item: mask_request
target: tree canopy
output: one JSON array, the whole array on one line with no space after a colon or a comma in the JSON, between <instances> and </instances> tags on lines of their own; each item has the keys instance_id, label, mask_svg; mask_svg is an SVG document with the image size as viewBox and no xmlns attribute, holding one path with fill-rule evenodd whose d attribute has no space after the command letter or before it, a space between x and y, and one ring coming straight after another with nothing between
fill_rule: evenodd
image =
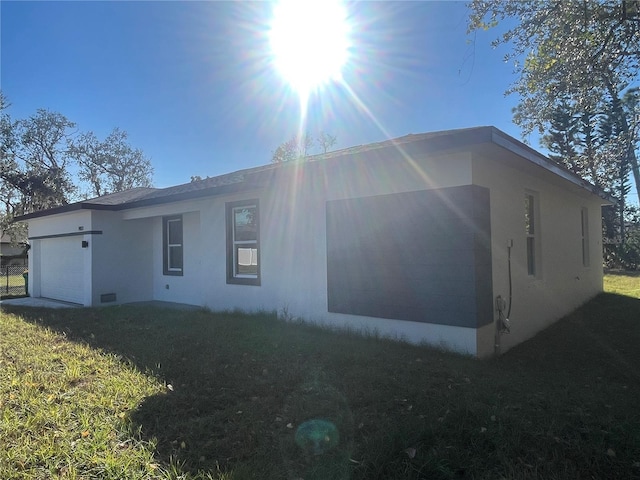
<instances>
[{"instance_id":1,"label":"tree canopy","mask_svg":"<svg viewBox=\"0 0 640 480\"><path fill-rule=\"evenodd\" d=\"M70 145L69 151L79 166L79 178L89 184L92 194L98 196L121 191L136 187L150 187L153 170L149 161L141 150L132 147L127 143L128 135L125 131L115 128L103 141L99 140L92 131L79 135Z\"/></svg>"},{"instance_id":2,"label":"tree canopy","mask_svg":"<svg viewBox=\"0 0 640 480\"><path fill-rule=\"evenodd\" d=\"M9 102L0 91L0 208L0 233L8 231L14 238L23 234L19 226L11 225L12 217L67 204L91 196L98 196L138 186L150 186L153 172L150 161L140 149L136 149L129 145L127 133L117 128L101 142L93 132L79 133L76 124L62 114L45 109L39 109L28 118L13 120L8 112Z\"/></svg>"},{"instance_id":3,"label":"tree canopy","mask_svg":"<svg viewBox=\"0 0 640 480\"><path fill-rule=\"evenodd\" d=\"M493 41L493 46L504 45L510 48L504 60L514 64L515 80L506 93L519 95L519 103L514 112L513 121L522 128L524 137L533 131L541 133L542 145L551 151L554 159L621 200L620 215L624 212L625 200L630 190L629 175L635 179L636 193L640 194L640 171L637 152L640 121L639 96L637 87L640 59L640 2L609 0L602 1L582 0L523 0L506 2L501 0L473 0L468 4L470 11L469 30L489 29L500 25L503 33ZM625 223L621 216L619 228L623 229Z\"/></svg>"}]
</instances>

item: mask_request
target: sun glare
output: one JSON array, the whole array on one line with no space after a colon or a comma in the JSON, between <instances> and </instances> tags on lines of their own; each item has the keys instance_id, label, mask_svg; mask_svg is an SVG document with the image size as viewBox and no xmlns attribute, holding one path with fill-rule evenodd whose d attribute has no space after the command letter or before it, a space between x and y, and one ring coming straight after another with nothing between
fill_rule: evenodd
<instances>
[{"instance_id":1,"label":"sun glare","mask_svg":"<svg viewBox=\"0 0 640 480\"><path fill-rule=\"evenodd\" d=\"M308 97L310 93L322 85L341 78L341 71L348 58L349 44L349 27L344 6L339 0L312 1L292 0L283 0L275 5L271 27L269 34L272 53L275 66L281 75L300 96L302 101Z\"/></svg>"}]
</instances>

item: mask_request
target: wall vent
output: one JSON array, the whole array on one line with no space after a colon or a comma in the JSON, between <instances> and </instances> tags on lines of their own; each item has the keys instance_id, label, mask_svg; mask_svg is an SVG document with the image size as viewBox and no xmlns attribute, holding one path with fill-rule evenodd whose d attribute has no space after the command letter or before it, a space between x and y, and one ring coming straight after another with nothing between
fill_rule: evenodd
<instances>
[{"instance_id":1,"label":"wall vent","mask_svg":"<svg viewBox=\"0 0 640 480\"><path fill-rule=\"evenodd\" d=\"M101 294L100 299L101 303L105 303L114 302L116 301L116 294L114 293L109 293L107 294Z\"/></svg>"}]
</instances>

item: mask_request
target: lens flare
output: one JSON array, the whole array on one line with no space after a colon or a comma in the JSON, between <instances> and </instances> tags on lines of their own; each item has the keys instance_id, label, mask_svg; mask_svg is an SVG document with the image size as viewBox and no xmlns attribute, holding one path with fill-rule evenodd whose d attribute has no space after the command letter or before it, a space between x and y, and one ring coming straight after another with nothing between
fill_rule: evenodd
<instances>
[{"instance_id":1,"label":"lens flare","mask_svg":"<svg viewBox=\"0 0 640 480\"><path fill-rule=\"evenodd\" d=\"M338 0L318 1L282 0L274 8L269 38L274 62L277 69L282 76L302 98L306 98L315 89L327 82L340 79L342 69L348 58L349 42L349 27L344 6Z\"/></svg>"},{"instance_id":2,"label":"lens flare","mask_svg":"<svg viewBox=\"0 0 640 480\"><path fill-rule=\"evenodd\" d=\"M335 424L327 420L321 419L312 419L301 424L297 429L295 436L295 443L307 453L315 455L321 455L335 448L339 443L339 434L338 429Z\"/></svg>"}]
</instances>

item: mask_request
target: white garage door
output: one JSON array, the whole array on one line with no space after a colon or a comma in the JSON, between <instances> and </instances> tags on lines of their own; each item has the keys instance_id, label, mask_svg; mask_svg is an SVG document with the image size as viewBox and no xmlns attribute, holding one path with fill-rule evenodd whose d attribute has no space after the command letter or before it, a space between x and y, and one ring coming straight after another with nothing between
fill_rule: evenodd
<instances>
[{"instance_id":1,"label":"white garage door","mask_svg":"<svg viewBox=\"0 0 640 480\"><path fill-rule=\"evenodd\" d=\"M83 304L84 300L83 284L84 272L84 254L85 250L81 248L82 236L77 236L45 239L41 240L41 296L48 298Z\"/></svg>"}]
</instances>

